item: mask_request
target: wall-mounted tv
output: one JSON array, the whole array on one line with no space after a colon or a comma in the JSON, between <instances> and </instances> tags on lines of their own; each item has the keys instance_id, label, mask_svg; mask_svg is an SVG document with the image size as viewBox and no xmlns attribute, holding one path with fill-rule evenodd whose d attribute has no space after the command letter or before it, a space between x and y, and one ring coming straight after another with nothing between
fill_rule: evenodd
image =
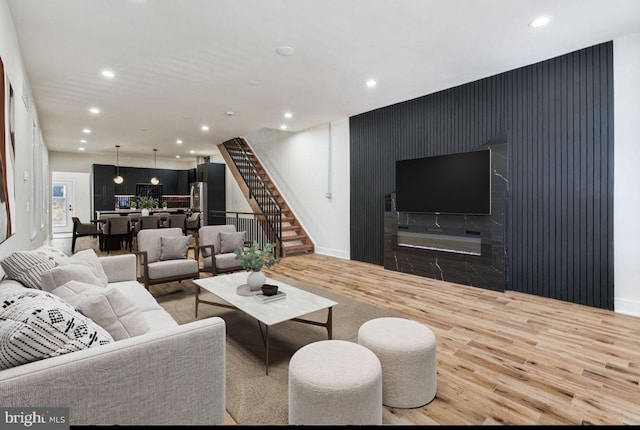
<instances>
[{"instance_id":1,"label":"wall-mounted tv","mask_svg":"<svg viewBox=\"0 0 640 430\"><path fill-rule=\"evenodd\" d=\"M491 151L488 149L476 151L446 155L396 161L396 210L400 212L478 215L491 215Z\"/></svg>"}]
</instances>

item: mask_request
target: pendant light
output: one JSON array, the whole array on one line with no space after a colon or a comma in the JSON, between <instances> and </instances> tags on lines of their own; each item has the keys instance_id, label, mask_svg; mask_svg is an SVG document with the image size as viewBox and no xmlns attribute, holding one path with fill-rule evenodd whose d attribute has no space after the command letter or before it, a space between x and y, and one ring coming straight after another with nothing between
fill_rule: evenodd
<instances>
[{"instance_id":1,"label":"pendant light","mask_svg":"<svg viewBox=\"0 0 640 430\"><path fill-rule=\"evenodd\" d=\"M116 175L113 179L114 183L118 184L118 185L123 183L124 180L122 176L120 176L119 171L119 152L118 147L119 149L120 145L115 145L117 154L117 160L116 169L117 167Z\"/></svg>"},{"instance_id":2,"label":"pendant light","mask_svg":"<svg viewBox=\"0 0 640 430\"><path fill-rule=\"evenodd\" d=\"M160 181L159 180L155 175L155 170L157 170L157 149L153 149L154 153L154 176L151 178L150 183L154 185L158 185Z\"/></svg>"}]
</instances>

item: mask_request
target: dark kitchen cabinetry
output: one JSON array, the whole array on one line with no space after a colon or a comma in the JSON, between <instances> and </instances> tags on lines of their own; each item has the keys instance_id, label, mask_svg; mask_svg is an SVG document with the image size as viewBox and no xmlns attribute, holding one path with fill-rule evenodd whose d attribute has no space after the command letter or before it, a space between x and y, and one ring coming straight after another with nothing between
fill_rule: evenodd
<instances>
[{"instance_id":1,"label":"dark kitchen cabinetry","mask_svg":"<svg viewBox=\"0 0 640 430\"><path fill-rule=\"evenodd\" d=\"M180 170L147 168L119 167L120 174L124 179L123 184L117 185L112 181L116 174L116 166L109 165L93 164L93 173L94 211L114 210L115 195L137 195L137 184L149 184L151 176L157 176L163 186L162 191L163 195L183 195L188 196L190 192L190 184L196 180L196 169Z\"/></svg>"}]
</instances>

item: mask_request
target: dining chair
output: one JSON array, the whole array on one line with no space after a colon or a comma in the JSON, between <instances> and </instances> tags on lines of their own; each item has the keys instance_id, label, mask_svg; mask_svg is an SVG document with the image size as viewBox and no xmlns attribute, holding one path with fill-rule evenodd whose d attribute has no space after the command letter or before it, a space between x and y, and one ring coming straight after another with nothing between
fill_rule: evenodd
<instances>
[{"instance_id":1,"label":"dining chair","mask_svg":"<svg viewBox=\"0 0 640 430\"><path fill-rule=\"evenodd\" d=\"M80 237L90 236L97 237L101 235L102 233L98 228L96 224L92 223L84 223L77 217L72 217L73 224L71 253L73 254L75 251L75 247L77 238Z\"/></svg>"}]
</instances>

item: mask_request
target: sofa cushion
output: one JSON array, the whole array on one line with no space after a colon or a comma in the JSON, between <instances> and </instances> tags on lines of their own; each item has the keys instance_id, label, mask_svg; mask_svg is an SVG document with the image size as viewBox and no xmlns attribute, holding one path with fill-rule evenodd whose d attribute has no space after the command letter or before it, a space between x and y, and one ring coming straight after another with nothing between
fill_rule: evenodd
<instances>
[{"instance_id":1,"label":"sofa cushion","mask_svg":"<svg viewBox=\"0 0 640 430\"><path fill-rule=\"evenodd\" d=\"M90 319L73 309L73 307L62 299L48 292L31 289L8 286L7 288L0 288L0 301L3 305L0 309L0 370L38 360L110 343L115 341L108 332Z\"/></svg>"},{"instance_id":2,"label":"sofa cushion","mask_svg":"<svg viewBox=\"0 0 640 430\"><path fill-rule=\"evenodd\" d=\"M139 310L144 313L153 310L163 309L152 295L143 285L136 281L125 281L123 282L110 283L108 288L116 289L122 293L136 304Z\"/></svg>"},{"instance_id":3,"label":"sofa cushion","mask_svg":"<svg viewBox=\"0 0 640 430\"><path fill-rule=\"evenodd\" d=\"M41 279L42 289L46 291L52 291L56 288L70 281L76 281L104 287L108 285L107 277L97 255L93 249L86 249L78 252L62 263L42 274Z\"/></svg>"},{"instance_id":4,"label":"sofa cushion","mask_svg":"<svg viewBox=\"0 0 640 430\"><path fill-rule=\"evenodd\" d=\"M116 341L140 335L149 332L149 327L141 312L133 301L116 289L98 287L93 285L75 281L70 281L65 284L53 290L52 294L59 296L72 305L77 310L107 330Z\"/></svg>"},{"instance_id":5,"label":"sofa cushion","mask_svg":"<svg viewBox=\"0 0 640 430\"><path fill-rule=\"evenodd\" d=\"M141 284L136 281L129 281L125 282L110 283L108 289L116 289L133 301L140 310L148 325L151 332L153 332L176 326L178 325L171 315L160 305L149 291Z\"/></svg>"},{"instance_id":6,"label":"sofa cushion","mask_svg":"<svg viewBox=\"0 0 640 430\"><path fill-rule=\"evenodd\" d=\"M163 236L161 238L161 246L160 261L180 259L186 259L188 252L191 239L191 235L186 236L177 236L173 237Z\"/></svg>"},{"instance_id":7,"label":"sofa cushion","mask_svg":"<svg viewBox=\"0 0 640 430\"><path fill-rule=\"evenodd\" d=\"M229 253L233 253L237 250L242 249L244 243L245 235L246 231L243 231L230 233L226 232L220 232L220 249L221 247L220 254Z\"/></svg>"},{"instance_id":8,"label":"sofa cushion","mask_svg":"<svg viewBox=\"0 0 640 430\"><path fill-rule=\"evenodd\" d=\"M41 275L60 264L69 258L61 251L51 246L45 245L34 250L22 251L15 251L0 261L2 268L9 279L18 281L28 288L42 289L41 282Z\"/></svg>"}]
</instances>

